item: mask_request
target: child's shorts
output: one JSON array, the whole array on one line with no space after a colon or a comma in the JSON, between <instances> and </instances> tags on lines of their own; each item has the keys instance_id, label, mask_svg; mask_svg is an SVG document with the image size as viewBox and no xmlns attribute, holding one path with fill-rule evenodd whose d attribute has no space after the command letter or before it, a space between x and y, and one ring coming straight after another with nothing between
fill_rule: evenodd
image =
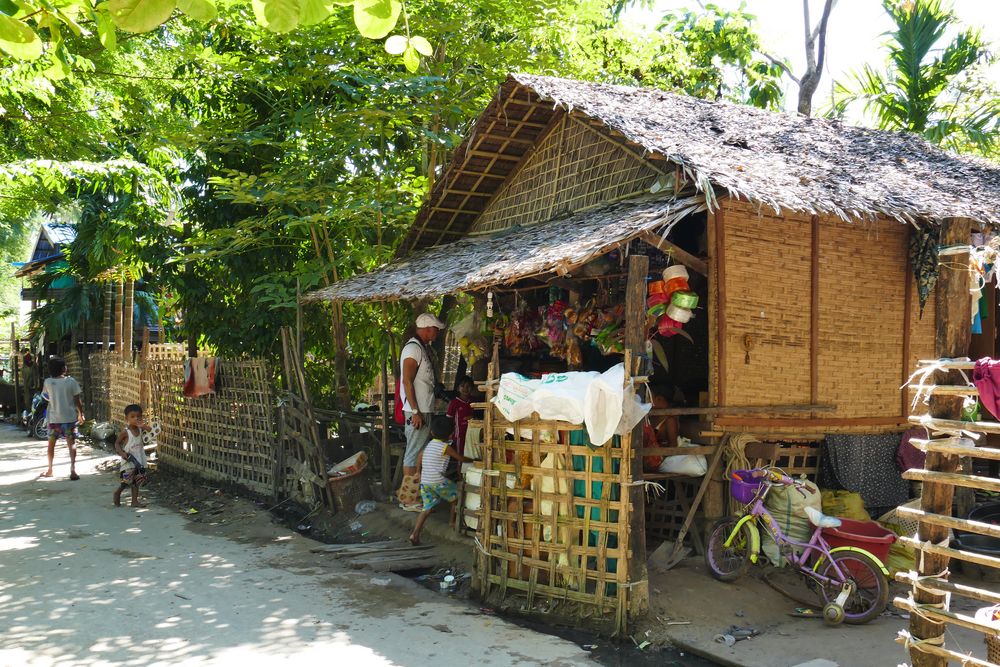
<instances>
[{"instance_id":1,"label":"child's shorts","mask_svg":"<svg viewBox=\"0 0 1000 667\"><path fill-rule=\"evenodd\" d=\"M424 511L429 510L433 508L443 501L448 503L456 501L458 497L458 492L457 485L452 480L446 480L436 484L420 484L420 491Z\"/></svg>"},{"instance_id":2,"label":"child's shorts","mask_svg":"<svg viewBox=\"0 0 1000 667\"><path fill-rule=\"evenodd\" d=\"M75 437L77 435L76 430L76 422L72 422L68 423L48 423L48 433L50 437L67 437L71 435Z\"/></svg>"}]
</instances>

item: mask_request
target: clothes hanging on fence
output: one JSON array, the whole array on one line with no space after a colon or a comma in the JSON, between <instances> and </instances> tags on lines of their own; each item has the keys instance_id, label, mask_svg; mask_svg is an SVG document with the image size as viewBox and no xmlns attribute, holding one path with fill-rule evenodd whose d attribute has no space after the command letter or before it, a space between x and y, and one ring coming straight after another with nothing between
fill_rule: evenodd
<instances>
[{"instance_id":1,"label":"clothes hanging on fence","mask_svg":"<svg viewBox=\"0 0 1000 667\"><path fill-rule=\"evenodd\" d=\"M979 400L996 419L1000 413L1000 361L985 357L976 361L975 367L973 371L973 382L979 392Z\"/></svg>"},{"instance_id":2,"label":"clothes hanging on fence","mask_svg":"<svg viewBox=\"0 0 1000 667\"><path fill-rule=\"evenodd\" d=\"M929 229L925 231L913 231L910 236L909 252L911 265L917 286L919 307L921 318L926 303L937 281L938 276L939 246L939 231L935 229Z\"/></svg>"},{"instance_id":3,"label":"clothes hanging on fence","mask_svg":"<svg viewBox=\"0 0 1000 667\"><path fill-rule=\"evenodd\" d=\"M185 380L183 393L185 397L195 398L215 393L217 376L219 369L218 357L198 357L185 360L184 367Z\"/></svg>"},{"instance_id":4,"label":"clothes hanging on fence","mask_svg":"<svg viewBox=\"0 0 1000 667\"><path fill-rule=\"evenodd\" d=\"M879 509L896 507L909 499L909 484L902 478L896 463L896 456L901 440L900 433L874 435L858 435L838 434L826 436L819 472L819 484L822 489L843 489L860 493L867 508L872 508L871 515L880 515Z\"/></svg>"},{"instance_id":5,"label":"clothes hanging on fence","mask_svg":"<svg viewBox=\"0 0 1000 667\"><path fill-rule=\"evenodd\" d=\"M926 454L913 445L910 440L914 438L922 438L926 436L926 431L922 428L914 428L908 430L903 433L901 441L897 450L896 461L901 472L911 469L922 469L924 466Z\"/></svg>"}]
</instances>

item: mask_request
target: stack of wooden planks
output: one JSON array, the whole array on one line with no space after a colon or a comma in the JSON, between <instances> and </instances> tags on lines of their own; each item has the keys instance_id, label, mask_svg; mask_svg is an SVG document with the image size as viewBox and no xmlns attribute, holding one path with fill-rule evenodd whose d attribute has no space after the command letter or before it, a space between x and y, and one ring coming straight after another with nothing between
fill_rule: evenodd
<instances>
[{"instance_id":1,"label":"stack of wooden planks","mask_svg":"<svg viewBox=\"0 0 1000 667\"><path fill-rule=\"evenodd\" d=\"M440 559L433 557L430 551L431 545L412 546L408 541L400 539L358 544L341 544L327 545L310 550L314 553L325 553L337 558L345 560L349 566L356 568L365 568L380 572L389 571L397 572L437 567L440 563Z\"/></svg>"}]
</instances>

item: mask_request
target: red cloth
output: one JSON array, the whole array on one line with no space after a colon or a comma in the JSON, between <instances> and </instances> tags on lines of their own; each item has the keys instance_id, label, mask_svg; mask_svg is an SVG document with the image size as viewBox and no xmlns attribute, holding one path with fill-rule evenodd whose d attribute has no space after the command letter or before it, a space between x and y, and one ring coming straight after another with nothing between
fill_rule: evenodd
<instances>
[{"instance_id":1,"label":"red cloth","mask_svg":"<svg viewBox=\"0 0 1000 667\"><path fill-rule=\"evenodd\" d=\"M896 454L896 462L901 471L904 472L910 469L922 469L924 466L926 454L910 443L910 440L915 437L920 438L926 436L926 431L922 428L915 428L905 431L902 435L901 441Z\"/></svg>"},{"instance_id":2,"label":"red cloth","mask_svg":"<svg viewBox=\"0 0 1000 667\"><path fill-rule=\"evenodd\" d=\"M193 398L215 393L217 365L217 357L199 357L186 359L184 368L185 372L184 396Z\"/></svg>"},{"instance_id":3,"label":"red cloth","mask_svg":"<svg viewBox=\"0 0 1000 667\"><path fill-rule=\"evenodd\" d=\"M985 357L976 361L975 367L973 371L973 381L979 392L979 399L983 406L996 418L1000 418L1000 361Z\"/></svg>"},{"instance_id":4,"label":"red cloth","mask_svg":"<svg viewBox=\"0 0 1000 667\"><path fill-rule=\"evenodd\" d=\"M466 401L459 397L455 397L449 404L447 411L447 416L453 418L454 422L453 445L460 455L464 455L464 449L468 423L473 414L473 409L470 401Z\"/></svg>"}]
</instances>

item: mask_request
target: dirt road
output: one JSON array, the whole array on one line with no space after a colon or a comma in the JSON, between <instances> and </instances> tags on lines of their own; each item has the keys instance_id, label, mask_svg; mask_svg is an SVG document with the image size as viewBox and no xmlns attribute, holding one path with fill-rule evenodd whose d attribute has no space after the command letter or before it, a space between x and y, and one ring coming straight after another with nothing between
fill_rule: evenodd
<instances>
[{"instance_id":1,"label":"dirt road","mask_svg":"<svg viewBox=\"0 0 1000 667\"><path fill-rule=\"evenodd\" d=\"M346 569L308 550L316 544L273 523L265 512L251 512L215 530L206 530L171 509L152 504L146 510L111 506L114 476L94 469L109 457L103 450L81 447L78 459L79 482L68 481L68 457L64 445L57 454L55 479L37 479L44 467L45 443L24 438L23 431L0 425L0 665L67 665L89 667L103 665L248 665L323 664L359 666L406 665L593 665L586 652L575 645L456 605L397 576L387 588L369 584L371 574Z\"/></svg>"}]
</instances>

